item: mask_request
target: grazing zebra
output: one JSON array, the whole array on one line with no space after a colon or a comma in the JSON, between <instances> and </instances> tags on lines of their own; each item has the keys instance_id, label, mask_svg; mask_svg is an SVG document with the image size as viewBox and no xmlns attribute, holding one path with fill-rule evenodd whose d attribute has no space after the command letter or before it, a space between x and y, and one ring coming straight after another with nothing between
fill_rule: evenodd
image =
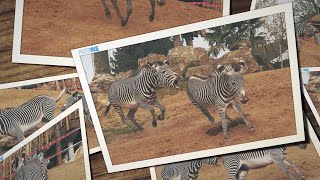
<instances>
[{"instance_id":1,"label":"grazing zebra","mask_svg":"<svg viewBox=\"0 0 320 180\"><path fill-rule=\"evenodd\" d=\"M152 123L153 127L157 126L154 109L152 106L156 106L160 109L161 113L158 117L159 120L163 120L164 118L165 107L159 103L157 98L156 91L157 88L165 86L178 89L177 80L178 76L169 66L169 61L165 60L167 61L162 62L158 61L153 63L148 62L140 68L136 76L117 81L111 84L108 92L110 104L106 108L105 115L108 113L111 106L115 108L117 112L120 116L122 121L135 131L144 130L134 119L134 115L139 107L149 110L152 116ZM126 106L130 109L126 118L122 110L122 106Z\"/></svg>"},{"instance_id":2,"label":"grazing zebra","mask_svg":"<svg viewBox=\"0 0 320 180\"><path fill-rule=\"evenodd\" d=\"M301 171L297 167L295 164L286 159L285 160L286 148L284 147L271 147L273 148L268 148L255 150L244 152L237 153L223 156L224 165L228 170L229 174L228 176L228 180L232 180L234 178L241 180L245 179L249 169L255 169L264 167L274 163L280 167L282 171L288 175L291 180L296 179L289 171L286 166L287 165L292 167L299 175L303 180L305 177Z\"/></svg>"},{"instance_id":3,"label":"grazing zebra","mask_svg":"<svg viewBox=\"0 0 320 180\"><path fill-rule=\"evenodd\" d=\"M163 180L195 180L198 178L198 174L201 167L205 164L213 165L217 165L218 163L217 157L208 157L210 158L205 158L188 161L166 165L165 164L164 168L161 173Z\"/></svg>"},{"instance_id":4,"label":"grazing zebra","mask_svg":"<svg viewBox=\"0 0 320 180\"><path fill-rule=\"evenodd\" d=\"M48 178L48 172L47 168L48 160L47 161L44 157L44 155L41 151L41 153L37 155L36 152L33 156L29 158L22 157L24 158L19 157L19 160L16 162L18 162L14 170L16 174L15 176L15 180L47 180Z\"/></svg>"},{"instance_id":5,"label":"grazing zebra","mask_svg":"<svg viewBox=\"0 0 320 180\"><path fill-rule=\"evenodd\" d=\"M252 126L246 118L242 110L241 111L240 103L245 103L250 100L245 96L244 83L244 79L241 74L242 68L246 65L242 60L236 64L230 65L219 65L216 70L208 79L204 80L196 77L192 77L188 80L187 85L187 93L192 103L197 106L213 125L214 119L210 114L208 110L209 107L215 107L220 117L222 123L222 127L224 134L224 138L227 139L227 124L225 119L232 120L225 112L228 106L232 104L233 108L239 113L241 117L249 128L253 128Z\"/></svg>"},{"instance_id":6,"label":"grazing zebra","mask_svg":"<svg viewBox=\"0 0 320 180\"><path fill-rule=\"evenodd\" d=\"M118 6L117 0L110 0L117 15L120 18L121 22L121 26L126 26L127 23L130 16L132 12L132 0L127 0L127 14L126 18L123 17ZM155 2L156 0L149 0L151 5L152 10L150 16L149 15L149 20L150 22L154 21L155 11ZM108 18L111 14L108 6L106 2L106 0L101 0L102 4L103 4L106 16L108 16ZM163 5L166 3L166 0L157 0L157 2L158 4L162 6Z\"/></svg>"},{"instance_id":7,"label":"grazing zebra","mask_svg":"<svg viewBox=\"0 0 320 180\"><path fill-rule=\"evenodd\" d=\"M300 23L296 23L296 32L298 36L302 36L305 40L306 39L310 37L314 36L320 31L317 28L312 25L312 23L308 22L304 22Z\"/></svg>"},{"instance_id":8,"label":"grazing zebra","mask_svg":"<svg viewBox=\"0 0 320 180\"><path fill-rule=\"evenodd\" d=\"M92 124L93 124L90 113L85 97L83 93L80 93L77 91L72 94L71 93L71 92L67 90L66 93L70 95L67 98L66 102L62 108L61 106L61 111L63 111L70 107L74 104L81 99L82 99L82 103L84 112L85 120L87 120Z\"/></svg>"},{"instance_id":9,"label":"grazing zebra","mask_svg":"<svg viewBox=\"0 0 320 180\"><path fill-rule=\"evenodd\" d=\"M43 121L43 117L47 121L54 119L53 113L56 107L56 103L61 97L64 93L65 89L60 92L60 95L55 99L49 96L43 95L37 96L29 100L23 104L18 107L14 108L9 108L5 110L0 113L0 133L15 137L19 142L25 139L24 134L27 131L35 127Z\"/></svg>"}]
</instances>

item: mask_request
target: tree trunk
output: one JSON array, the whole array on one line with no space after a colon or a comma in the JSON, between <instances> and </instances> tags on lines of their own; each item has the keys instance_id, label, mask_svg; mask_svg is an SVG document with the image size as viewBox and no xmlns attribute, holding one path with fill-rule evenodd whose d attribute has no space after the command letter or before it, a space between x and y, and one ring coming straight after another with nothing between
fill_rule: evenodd
<instances>
[{"instance_id":1,"label":"tree trunk","mask_svg":"<svg viewBox=\"0 0 320 180\"><path fill-rule=\"evenodd\" d=\"M109 60L108 51L101 51L103 52L95 53L94 56L94 61L95 73L97 74L106 73L110 74L111 72L110 66L109 64Z\"/></svg>"},{"instance_id":2,"label":"tree trunk","mask_svg":"<svg viewBox=\"0 0 320 180\"><path fill-rule=\"evenodd\" d=\"M283 68L282 54L281 39L279 42L279 52L280 56L279 57L281 64L281 68Z\"/></svg>"},{"instance_id":3,"label":"tree trunk","mask_svg":"<svg viewBox=\"0 0 320 180\"><path fill-rule=\"evenodd\" d=\"M180 35L175 35L177 36L173 36L174 47L182 46L180 45L182 44L181 41Z\"/></svg>"}]
</instances>

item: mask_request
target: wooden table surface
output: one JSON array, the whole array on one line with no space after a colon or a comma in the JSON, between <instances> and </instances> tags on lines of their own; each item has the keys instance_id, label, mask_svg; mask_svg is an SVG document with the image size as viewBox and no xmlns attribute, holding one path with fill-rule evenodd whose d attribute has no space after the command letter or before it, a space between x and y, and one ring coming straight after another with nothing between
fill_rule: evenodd
<instances>
[{"instance_id":1,"label":"wooden table surface","mask_svg":"<svg viewBox=\"0 0 320 180\"><path fill-rule=\"evenodd\" d=\"M0 83L5 83L39 78L76 72L75 68L67 67L44 66L40 65L35 65L13 64L11 61L12 44L13 34L13 29L15 6L15 0L1 0L0 3L0 68ZM105 166L101 153L97 153L90 156L91 165L92 171L92 175L94 179L133 179L129 178L128 174L131 174L137 178L135 179L150 179L149 172L148 168L141 169L136 171L125 172L112 175L108 175ZM251 0L231 0L231 13L238 13L248 11L250 7ZM305 100L303 100L304 108L313 125L315 125L317 133L320 134L319 127L316 123L313 115L310 109Z\"/></svg>"}]
</instances>

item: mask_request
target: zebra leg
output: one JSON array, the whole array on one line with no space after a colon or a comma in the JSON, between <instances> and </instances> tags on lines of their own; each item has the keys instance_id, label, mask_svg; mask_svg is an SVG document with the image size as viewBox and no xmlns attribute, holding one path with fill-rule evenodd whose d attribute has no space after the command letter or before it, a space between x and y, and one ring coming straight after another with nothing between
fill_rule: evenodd
<instances>
[{"instance_id":1,"label":"zebra leg","mask_svg":"<svg viewBox=\"0 0 320 180\"><path fill-rule=\"evenodd\" d=\"M157 124L155 116L154 108L150 105L142 101L141 101L139 102L138 103L139 107L141 107L141 108L149 110L150 114L151 112L152 118L152 126L155 127L157 126Z\"/></svg>"},{"instance_id":2,"label":"zebra leg","mask_svg":"<svg viewBox=\"0 0 320 180\"><path fill-rule=\"evenodd\" d=\"M127 16L125 20L124 24L121 25L124 26L127 24L129 18L132 13L132 0L127 0Z\"/></svg>"},{"instance_id":3,"label":"zebra leg","mask_svg":"<svg viewBox=\"0 0 320 180\"><path fill-rule=\"evenodd\" d=\"M228 138L227 131L227 124L226 119L225 108L219 108L217 109L221 120L223 132L224 132L224 138L226 139Z\"/></svg>"},{"instance_id":4,"label":"zebra leg","mask_svg":"<svg viewBox=\"0 0 320 180\"><path fill-rule=\"evenodd\" d=\"M51 113L53 112L47 112L44 114L44 118L48 121L45 122L49 122L51 120L55 118L53 114Z\"/></svg>"},{"instance_id":5,"label":"zebra leg","mask_svg":"<svg viewBox=\"0 0 320 180\"><path fill-rule=\"evenodd\" d=\"M283 162L287 165L291 166L293 169L294 167L294 169L299 175L302 179L306 179L306 177L304 175L298 168L294 163L288 160L284 159Z\"/></svg>"},{"instance_id":6,"label":"zebra leg","mask_svg":"<svg viewBox=\"0 0 320 180\"><path fill-rule=\"evenodd\" d=\"M245 178L249 170L249 169L244 163L240 168L237 174L237 179L240 180L245 180Z\"/></svg>"},{"instance_id":7,"label":"zebra leg","mask_svg":"<svg viewBox=\"0 0 320 180\"><path fill-rule=\"evenodd\" d=\"M23 141L25 139L24 134L22 130L19 126L20 125L14 124L12 126L12 131L9 133L8 134L13 137L16 137L19 142Z\"/></svg>"},{"instance_id":8,"label":"zebra leg","mask_svg":"<svg viewBox=\"0 0 320 180\"><path fill-rule=\"evenodd\" d=\"M288 175L291 180L296 180L296 179L288 170L285 165L284 160L285 159L280 158L273 154L272 153L272 158L274 163L278 165L282 171Z\"/></svg>"},{"instance_id":9,"label":"zebra leg","mask_svg":"<svg viewBox=\"0 0 320 180\"><path fill-rule=\"evenodd\" d=\"M105 15L109 17L111 15L108 5L106 4L106 0L101 0L102 3L104 7Z\"/></svg>"},{"instance_id":10,"label":"zebra leg","mask_svg":"<svg viewBox=\"0 0 320 180\"><path fill-rule=\"evenodd\" d=\"M226 114L225 115L226 119L230 121L233 121L233 119Z\"/></svg>"},{"instance_id":11,"label":"zebra leg","mask_svg":"<svg viewBox=\"0 0 320 180\"><path fill-rule=\"evenodd\" d=\"M122 110L121 106L117 105L118 104L113 104L113 108L114 107L116 111L119 115L120 116L122 121L126 124L132 129L133 129L136 133L137 129L133 122L127 118L125 116Z\"/></svg>"},{"instance_id":12,"label":"zebra leg","mask_svg":"<svg viewBox=\"0 0 320 180\"><path fill-rule=\"evenodd\" d=\"M251 130L254 131L253 126L251 124L246 118L241 108L239 103L233 103L233 107L240 115L241 119L243 119L243 120L249 129L253 129Z\"/></svg>"},{"instance_id":13,"label":"zebra leg","mask_svg":"<svg viewBox=\"0 0 320 180\"><path fill-rule=\"evenodd\" d=\"M152 22L154 21L155 13L155 0L150 0L151 7L152 9L151 13L149 17L149 21Z\"/></svg>"},{"instance_id":14,"label":"zebra leg","mask_svg":"<svg viewBox=\"0 0 320 180\"><path fill-rule=\"evenodd\" d=\"M225 167L228 169L228 180L234 180L232 179L236 178L237 174L239 174L238 171L239 173L240 165L240 160L236 157L234 158L229 158L224 160Z\"/></svg>"},{"instance_id":15,"label":"zebra leg","mask_svg":"<svg viewBox=\"0 0 320 180\"><path fill-rule=\"evenodd\" d=\"M143 130L143 128L135 121L134 116L138 108L133 108L135 109L129 109L129 111L127 115L128 119L130 119L134 124L138 130Z\"/></svg>"},{"instance_id":16,"label":"zebra leg","mask_svg":"<svg viewBox=\"0 0 320 180\"><path fill-rule=\"evenodd\" d=\"M155 105L155 106L159 108L161 112L160 116L159 114L157 118L159 120L164 120L165 114L164 116L165 112L165 107L162 105L161 105L156 99L154 103Z\"/></svg>"},{"instance_id":17,"label":"zebra leg","mask_svg":"<svg viewBox=\"0 0 320 180\"><path fill-rule=\"evenodd\" d=\"M121 13L118 6L117 0L111 0L113 6L115 11L116 11L117 16L120 18L121 22L121 26L125 26L126 25L126 21L125 20L121 14Z\"/></svg>"},{"instance_id":18,"label":"zebra leg","mask_svg":"<svg viewBox=\"0 0 320 180\"><path fill-rule=\"evenodd\" d=\"M208 109L198 105L196 105L208 119L211 123L212 124L214 124L214 119L212 115L211 117L211 115L208 110Z\"/></svg>"}]
</instances>

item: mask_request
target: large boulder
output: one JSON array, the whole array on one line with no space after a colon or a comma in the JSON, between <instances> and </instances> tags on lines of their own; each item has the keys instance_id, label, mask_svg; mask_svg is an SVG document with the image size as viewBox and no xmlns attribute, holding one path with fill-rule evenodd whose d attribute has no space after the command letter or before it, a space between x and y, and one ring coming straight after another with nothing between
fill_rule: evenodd
<instances>
[{"instance_id":1,"label":"large boulder","mask_svg":"<svg viewBox=\"0 0 320 180\"><path fill-rule=\"evenodd\" d=\"M188 78L187 79L191 77L192 76L200 76L207 77L211 75L214 70L214 67L210 64L206 65L204 65L188 68L185 75L184 74L184 78Z\"/></svg>"},{"instance_id":2,"label":"large boulder","mask_svg":"<svg viewBox=\"0 0 320 180\"><path fill-rule=\"evenodd\" d=\"M144 65L147 61L152 63L156 61L162 61L162 62L166 60L168 60L166 56L161 54L154 54L152 53L138 60L138 66L140 67Z\"/></svg>"},{"instance_id":3,"label":"large boulder","mask_svg":"<svg viewBox=\"0 0 320 180\"><path fill-rule=\"evenodd\" d=\"M181 46L170 49L167 56L169 61L170 61L170 65L174 71L180 74L181 74L189 68L206 64L209 62L209 56L207 51L203 48L196 48L189 46Z\"/></svg>"},{"instance_id":4,"label":"large boulder","mask_svg":"<svg viewBox=\"0 0 320 180\"><path fill-rule=\"evenodd\" d=\"M107 93L110 86L116 79L115 77L109 74L105 73L106 74L99 74L95 75L95 76L90 84L90 88L91 92L103 93Z\"/></svg>"},{"instance_id":5,"label":"large boulder","mask_svg":"<svg viewBox=\"0 0 320 180\"><path fill-rule=\"evenodd\" d=\"M251 73L263 71L255 59L252 55L250 49L248 48L242 48L237 50L231 51L227 53L223 56L220 58L212 60L215 68L219 63L220 65L227 64L231 64L239 62L241 60L242 60L246 63L246 67L244 68L243 73L246 74Z\"/></svg>"},{"instance_id":6,"label":"large boulder","mask_svg":"<svg viewBox=\"0 0 320 180\"><path fill-rule=\"evenodd\" d=\"M310 78L308 84L305 86L308 91L314 93L320 93L320 76L310 76Z\"/></svg>"}]
</instances>

